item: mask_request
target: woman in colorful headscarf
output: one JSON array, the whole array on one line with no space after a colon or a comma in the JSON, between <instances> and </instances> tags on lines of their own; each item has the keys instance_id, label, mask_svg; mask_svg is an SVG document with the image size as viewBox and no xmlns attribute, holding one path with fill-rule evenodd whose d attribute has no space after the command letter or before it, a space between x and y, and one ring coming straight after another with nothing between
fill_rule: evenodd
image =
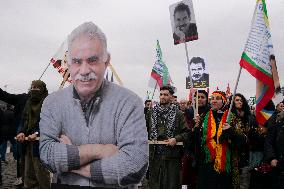
<instances>
[{"instance_id":1,"label":"woman in colorful headscarf","mask_svg":"<svg viewBox=\"0 0 284 189\"><path fill-rule=\"evenodd\" d=\"M246 141L246 136L239 131L238 126L239 119L233 114L227 114L229 113L226 105L227 103L227 99L225 93L221 91L213 91L211 98L211 109L202 117L197 117L196 125L195 134L201 137L200 143L201 149L200 165L199 169L198 184L197 188L202 189L228 189L233 188L232 179L233 175L232 172L233 156L234 152L240 145ZM229 119L227 123L227 117L229 115Z\"/></svg>"}]
</instances>

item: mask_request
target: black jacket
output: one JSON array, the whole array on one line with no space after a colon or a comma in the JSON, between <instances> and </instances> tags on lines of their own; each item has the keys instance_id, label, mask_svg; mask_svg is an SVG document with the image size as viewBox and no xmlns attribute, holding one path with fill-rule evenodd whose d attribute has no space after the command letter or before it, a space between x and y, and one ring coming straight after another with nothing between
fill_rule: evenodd
<instances>
[{"instance_id":1,"label":"black jacket","mask_svg":"<svg viewBox=\"0 0 284 189\"><path fill-rule=\"evenodd\" d=\"M15 127L14 126L13 121L14 119L14 115L13 111L9 110L8 110L1 112L1 116L0 131L1 139L5 140L9 140L14 138L16 136L17 132L17 128Z\"/></svg>"},{"instance_id":2,"label":"black jacket","mask_svg":"<svg viewBox=\"0 0 284 189\"><path fill-rule=\"evenodd\" d=\"M13 123L16 128L18 128L21 121L23 109L24 109L26 102L29 96L29 95L25 93L21 94L11 94L4 91L0 88L0 100L4 101L5 102L14 106L14 118Z\"/></svg>"},{"instance_id":3,"label":"black jacket","mask_svg":"<svg viewBox=\"0 0 284 189\"><path fill-rule=\"evenodd\" d=\"M269 162L274 159L278 160L278 162L277 167L278 167L283 170L284 170L284 119L282 116L282 118L278 120L276 117L275 121L270 126L268 129L268 133L265 140L264 149L264 159ZM279 114L278 112L277 117L279 117L280 113Z\"/></svg>"}]
</instances>

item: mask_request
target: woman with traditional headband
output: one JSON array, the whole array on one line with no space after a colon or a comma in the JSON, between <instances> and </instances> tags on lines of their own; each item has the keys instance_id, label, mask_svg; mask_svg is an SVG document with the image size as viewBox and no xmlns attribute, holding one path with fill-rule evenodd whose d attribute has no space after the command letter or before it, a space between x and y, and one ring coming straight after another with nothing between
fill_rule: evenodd
<instances>
[{"instance_id":1,"label":"woman with traditional headband","mask_svg":"<svg viewBox=\"0 0 284 189\"><path fill-rule=\"evenodd\" d=\"M205 115L201 117L197 117L196 122L196 127L194 134L201 137L200 143L201 149L200 164L198 176L198 184L197 188L202 189L228 189L233 188L232 181L233 177L235 176L232 171L232 167L235 167L234 162L235 156L234 158L235 152L246 140L246 136L240 131L238 127L239 119L233 114L229 112L226 105L227 101L226 94L221 91L213 91L211 98L211 108ZM229 119L227 123L227 116L229 116Z\"/></svg>"}]
</instances>

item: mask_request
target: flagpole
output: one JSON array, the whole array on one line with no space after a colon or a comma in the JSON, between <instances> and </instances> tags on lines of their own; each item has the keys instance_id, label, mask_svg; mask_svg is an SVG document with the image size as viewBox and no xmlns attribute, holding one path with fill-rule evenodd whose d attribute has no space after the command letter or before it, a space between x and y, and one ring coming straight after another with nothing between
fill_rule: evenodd
<instances>
[{"instance_id":1,"label":"flagpole","mask_svg":"<svg viewBox=\"0 0 284 189\"><path fill-rule=\"evenodd\" d=\"M230 118L230 112L231 112L234 101L234 99L236 92L238 84L240 78L241 70L242 72L242 67L240 66L239 70L238 75L234 89L233 95L231 101L228 114L226 120L226 122L228 122Z\"/></svg>"},{"instance_id":2,"label":"flagpole","mask_svg":"<svg viewBox=\"0 0 284 189\"><path fill-rule=\"evenodd\" d=\"M50 65L50 64L49 62L47 66L39 78L39 80L40 80L46 71L47 69Z\"/></svg>"},{"instance_id":3,"label":"flagpole","mask_svg":"<svg viewBox=\"0 0 284 189\"><path fill-rule=\"evenodd\" d=\"M149 95L152 93L148 91L146 91L146 99L148 99L149 101L150 97Z\"/></svg>"},{"instance_id":4,"label":"flagpole","mask_svg":"<svg viewBox=\"0 0 284 189\"><path fill-rule=\"evenodd\" d=\"M155 86L155 87L153 92L151 100L153 100L153 99L157 85L157 80Z\"/></svg>"},{"instance_id":5,"label":"flagpole","mask_svg":"<svg viewBox=\"0 0 284 189\"><path fill-rule=\"evenodd\" d=\"M193 93L193 83L191 74L190 65L188 54L188 50L186 41L184 39L185 48L186 56L188 67L189 77L190 79L191 89L190 89ZM196 116L196 110L194 98L194 94L192 94L192 98L191 100L193 104L194 116L195 118Z\"/></svg>"},{"instance_id":6,"label":"flagpole","mask_svg":"<svg viewBox=\"0 0 284 189\"><path fill-rule=\"evenodd\" d=\"M196 92L196 113L198 116L198 89Z\"/></svg>"},{"instance_id":7,"label":"flagpole","mask_svg":"<svg viewBox=\"0 0 284 189\"><path fill-rule=\"evenodd\" d=\"M59 88L60 89L62 89L64 86L70 75L69 70L67 69L64 74L64 76Z\"/></svg>"},{"instance_id":8,"label":"flagpole","mask_svg":"<svg viewBox=\"0 0 284 189\"><path fill-rule=\"evenodd\" d=\"M118 82L122 87L123 85L123 84L120 78L116 72L113 66L112 65L112 64L107 65L109 66L112 72L116 78Z\"/></svg>"}]
</instances>

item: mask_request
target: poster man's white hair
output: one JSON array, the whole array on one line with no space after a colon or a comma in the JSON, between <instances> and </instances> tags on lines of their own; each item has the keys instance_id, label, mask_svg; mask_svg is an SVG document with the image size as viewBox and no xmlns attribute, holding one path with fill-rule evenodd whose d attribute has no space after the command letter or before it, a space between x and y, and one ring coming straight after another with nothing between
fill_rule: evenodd
<instances>
[{"instance_id":1,"label":"poster man's white hair","mask_svg":"<svg viewBox=\"0 0 284 189\"><path fill-rule=\"evenodd\" d=\"M108 58L107 45L107 40L105 35L102 31L97 25L92 22L85 22L77 27L72 31L68 37L67 41L68 47L68 52L70 52L70 49L73 41L77 38L83 35L89 36L90 38L90 40L96 38L97 38L101 41L103 48L104 52L103 53L103 61L106 62ZM71 60L70 53L68 53L68 62L71 63Z\"/></svg>"}]
</instances>

